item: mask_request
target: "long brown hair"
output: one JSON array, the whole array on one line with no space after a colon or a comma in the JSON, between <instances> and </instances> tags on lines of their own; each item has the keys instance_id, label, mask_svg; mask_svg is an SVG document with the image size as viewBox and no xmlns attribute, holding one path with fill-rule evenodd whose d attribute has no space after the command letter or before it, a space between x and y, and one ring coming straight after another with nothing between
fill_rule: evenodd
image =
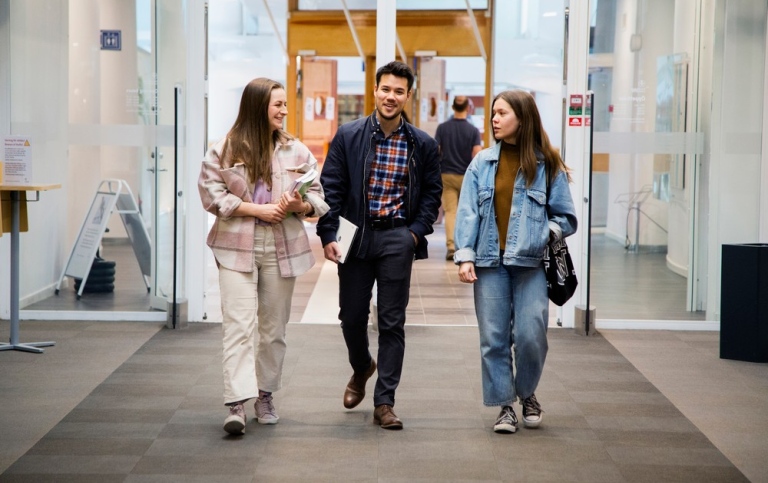
<instances>
[{"instance_id":1,"label":"long brown hair","mask_svg":"<svg viewBox=\"0 0 768 483\"><path fill-rule=\"evenodd\" d=\"M521 166L528 187L532 184L536 175L538 161L535 152L541 152L545 159L546 171L549 175L551 183L560 170L565 171L570 182L569 170L560 156L559 151L552 146L542 124L539 112L533 96L525 91L516 89L501 92L494 98L491 111L499 99L506 101L514 112L519 122L519 126L515 137L520 153ZM493 128L493 120L491 116L491 131Z\"/></svg>"},{"instance_id":2,"label":"long brown hair","mask_svg":"<svg viewBox=\"0 0 768 483\"><path fill-rule=\"evenodd\" d=\"M268 114L272 91L276 89L285 89L281 84L273 80L265 78L256 78L249 82L245 88L242 95L237 119L227 135L227 142L224 147L221 156L222 160L226 159L227 167L231 167L235 164L241 162L245 165L250 183L262 180L271 188L272 184L272 174L271 161L275 147L278 143L293 139L291 135L282 129L272 131Z\"/></svg>"}]
</instances>

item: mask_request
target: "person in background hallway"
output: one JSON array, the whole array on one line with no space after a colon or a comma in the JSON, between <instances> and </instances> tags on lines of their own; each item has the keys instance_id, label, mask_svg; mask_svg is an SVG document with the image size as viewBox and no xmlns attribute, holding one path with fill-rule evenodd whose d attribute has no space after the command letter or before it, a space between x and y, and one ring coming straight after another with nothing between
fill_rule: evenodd
<instances>
[{"instance_id":1,"label":"person in background hallway","mask_svg":"<svg viewBox=\"0 0 768 483\"><path fill-rule=\"evenodd\" d=\"M288 112L285 89L278 82L258 77L245 86L236 121L224 139L211 147L203 161L198 183L204 209L217 216L206 240L218 265L223 319L223 348L224 404L229 407L223 430L231 434L243 434L247 422L243 403L256 397L255 410L257 421L262 424L276 424L279 418L273 403L272 393L280 389L283 363L286 350L286 325L289 319L295 279L313 266L315 262L302 220L306 217L324 215L328 209L319 180L315 179L303 196L296 190L289 192L294 177L317 166L317 162L307 147L283 130L283 121ZM256 329L257 324L259 344L255 354Z\"/></svg>"},{"instance_id":2,"label":"person in background hallway","mask_svg":"<svg viewBox=\"0 0 768 483\"><path fill-rule=\"evenodd\" d=\"M454 242L454 235L456 212L464 174L470 162L482 148L480 132L467 118L470 106L470 100L465 96L455 96L452 106L454 113L453 117L438 125L435 136L441 156L441 172L443 186L442 205L444 212L446 244L447 248L446 260L452 260L455 251Z\"/></svg>"},{"instance_id":3,"label":"person in background hallway","mask_svg":"<svg viewBox=\"0 0 768 483\"><path fill-rule=\"evenodd\" d=\"M438 213L442 188L437 144L435 140L403 119L403 110L412 93L414 74L406 64L395 61L378 68L374 90L375 110L370 116L342 125L332 140L321 174L321 182L331 210L318 221L317 232L321 239L326 259L337 263L341 252L335 238L340 215L359 227L346 261L338 265L340 320L353 373L344 393L343 404L348 410L355 407L364 399L366 382L378 368L378 378L374 391L374 422L386 429L402 429L402 421L394 414L395 394L401 375L405 346L405 323L413 259L427 259L427 235L431 233ZM367 328L374 281L377 285L379 345L376 360L370 355Z\"/></svg>"},{"instance_id":4,"label":"person in background hallway","mask_svg":"<svg viewBox=\"0 0 768 483\"><path fill-rule=\"evenodd\" d=\"M519 422L512 406L516 399L520 401L524 426L535 428L542 423L542 410L534 393L541 376L548 348L547 337L549 303L542 261L549 237L567 237L577 230L577 220L569 186L570 177L566 166L557 151L550 144L533 97L525 91L513 90L497 94L492 105L491 129L498 144L481 151L468 168L463 182L457 215L455 264L459 265L459 280L474 284L475 307L480 337L483 401L486 406L502 406L493 428L498 433L515 433Z\"/></svg>"}]
</instances>

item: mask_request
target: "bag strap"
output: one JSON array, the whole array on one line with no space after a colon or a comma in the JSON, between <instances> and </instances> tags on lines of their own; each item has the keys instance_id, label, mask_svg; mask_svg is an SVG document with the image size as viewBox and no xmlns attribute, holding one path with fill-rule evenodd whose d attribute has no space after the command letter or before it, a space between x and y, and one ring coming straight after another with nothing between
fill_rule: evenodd
<instances>
[{"instance_id":1,"label":"bag strap","mask_svg":"<svg viewBox=\"0 0 768 483\"><path fill-rule=\"evenodd\" d=\"M550 179L549 168L546 163L546 158L544 162L545 162L546 189L546 205L545 207L547 211L548 217L549 220L549 206L550 184Z\"/></svg>"}]
</instances>

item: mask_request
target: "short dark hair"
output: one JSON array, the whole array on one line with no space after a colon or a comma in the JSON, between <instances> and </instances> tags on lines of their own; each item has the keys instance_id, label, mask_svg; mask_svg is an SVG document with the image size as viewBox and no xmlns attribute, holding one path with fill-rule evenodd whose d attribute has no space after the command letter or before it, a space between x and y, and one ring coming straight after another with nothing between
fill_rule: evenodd
<instances>
[{"instance_id":1,"label":"short dark hair","mask_svg":"<svg viewBox=\"0 0 768 483\"><path fill-rule=\"evenodd\" d=\"M452 106L452 109L458 112L463 112L467 110L470 106L470 99L466 96L455 96ZM462 97L463 101L459 102Z\"/></svg>"},{"instance_id":2,"label":"short dark hair","mask_svg":"<svg viewBox=\"0 0 768 483\"><path fill-rule=\"evenodd\" d=\"M411 91L414 83L415 76L411 68L405 63L398 61L392 61L378 69L376 73L376 85L379 85L382 76L388 74L407 79L408 91Z\"/></svg>"}]
</instances>

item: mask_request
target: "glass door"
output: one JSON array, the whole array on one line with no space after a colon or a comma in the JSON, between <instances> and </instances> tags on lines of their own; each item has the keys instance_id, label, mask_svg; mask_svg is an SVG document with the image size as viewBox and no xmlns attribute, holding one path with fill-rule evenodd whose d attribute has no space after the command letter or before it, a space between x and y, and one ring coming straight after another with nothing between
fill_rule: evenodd
<instances>
[{"instance_id":1,"label":"glass door","mask_svg":"<svg viewBox=\"0 0 768 483\"><path fill-rule=\"evenodd\" d=\"M696 96L695 48L693 36L683 36L675 30L687 31L695 14L680 2L595 0L592 4L589 67L589 88L594 92L593 123L594 130L592 184L591 270L590 293L600 319L625 320L704 320L704 312L694 286L704 276L698 271L695 239L696 159L702 152L703 141L694 121Z\"/></svg>"},{"instance_id":2,"label":"glass door","mask_svg":"<svg viewBox=\"0 0 768 483\"><path fill-rule=\"evenodd\" d=\"M106 181L113 181L112 186L121 186L117 208L125 213L113 212L100 238L97 256L113 266L114 289L89 291L76 298L69 278L58 294L24 307L30 317L41 319L59 317L67 310L80 320L97 319L166 320L166 314L152 309L167 310L170 301L184 293L176 267L183 267L184 239L183 219L178 201L178 181L183 174L176 161L183 157L184 131L184 106L187 43L184 28L187 0L98 0L98 9L94 0L71 0L59 5L61 12L46 8L39 2L12 2L12 16L31 20L29 25L20 23L13 37L16 50L36 48L38 32L48 32L53 39L47 45L52 58L29 63L24 55L13 61L18 67L13 84L18 102L16 130L48 140L48 132L66 133L54 154L39 157L52 162L44 170L62 182L66 208L59 250L65 265L91 205ZM63 78L61 94L52 100L33 93L47 91L51 78ZM23 122L24 113L36 108L48 115L36 117L40 125Z\"/></svg>"},{"instance_id":3,"label":"glass door","mask_svg":"<svg viewBox=\"0 0 768 483\"><path fill-rule=\"evenodd\" d=\"M553 146L564 151L565 145L563 122L564 67L566 63L565 34L567 0L543 0L535 2L517 2L495 1L494 6L494 47L492 89L491 98L507 89L522 89L531 93L535 98L542 122ZM550 324L562 324L562 310L551 304L550 311ZM489 135L489 145L495 145L492 135ZM489 115L484 120L488 127Z\"/></svg>"}]
</instances>

